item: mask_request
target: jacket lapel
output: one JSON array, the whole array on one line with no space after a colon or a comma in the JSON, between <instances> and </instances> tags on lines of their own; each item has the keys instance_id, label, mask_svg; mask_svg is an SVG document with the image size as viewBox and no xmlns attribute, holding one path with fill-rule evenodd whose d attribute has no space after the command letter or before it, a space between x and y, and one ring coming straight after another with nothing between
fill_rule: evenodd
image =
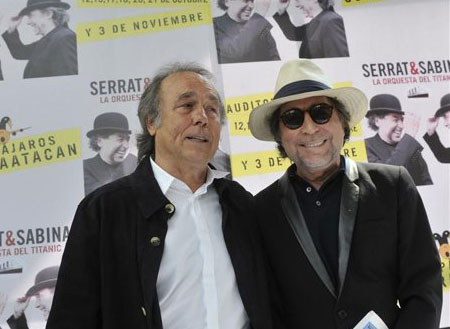
<instances>
[{"instance_id":1,"label":"jacket lapel","mask_svg":"<svg viewBox=\"0 0 450 329\"><path fill-rule=\"evenodd\" d=\"M358 178L358 173L356 163L352 160L348 158L345 158L345 174L342 185L339 223L338 236L339 260L339 280L340 284L339 295L341 294L347 271L349 256L356 216L359 196L359 186L354 183Z\"/></svg>"},{"instance_id":2,"label":"jacket lapel","mask_svg":"<svg viewBox=\"0 0 450 329\"><path fill-rule=\"evenodd\" d=\"M158 298L156 292L156 282L163 252L164 239L167 232L167 221L173 214L169 214L164 210L164 206L169 203L166 197L163 195L155 178L150 164L150 160L146 156L139 164L135 172L130 176L134 187L133 196L139 210L140 216L137 220L137 230L136 234L137 252L137 259L143 295L147 312L152 312L153 316L148 316L147 319L149 325L157 323L162 327L159 311ZM154 236L160 239L162 245L153 246L151 241Z\"/></svg>"},{"instance_id":3,"label":"jacket lapel","mask_svg":"<svg viewBox=\"0 0 450 329\"><path fill-rule=\"evenodd\" d=\"M337 298L334 285L316 249L311 237L301 210L298 204L295 192L289 181L288 174L287 172L279 179L279 184L281 195L281 203L283 211L296 237L296 238L312 266L326 287L333 296Z\"/></svg>"}]
</instances>

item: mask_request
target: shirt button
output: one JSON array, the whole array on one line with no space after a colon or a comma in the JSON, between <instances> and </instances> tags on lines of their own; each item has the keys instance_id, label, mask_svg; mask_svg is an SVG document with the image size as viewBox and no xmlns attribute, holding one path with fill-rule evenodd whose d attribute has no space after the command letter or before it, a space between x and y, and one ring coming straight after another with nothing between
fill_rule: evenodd
<instances>
[{"instance_id":1,"label":"shirt button","mask_svg":"<svg viewBox=\"0 0 450 329\"><path fill-rule=\"evenodd\" d=\"M317 199L316 204L319 208L321 206L321 202L318 200Z\"/></svg>"},{"instance_id":2,"label":"shirt button","mask_svg":"<svg viewBox=\"0 0 450 329\"><path fill-rule=\"evenodd\" d=\"M342 309L338 311L337 314L339 318L343 320L343 319L347 318L348 314L345 310Z\"/></svg>"},{"instance_id":3,"label":"shirt button","mask_svg":"<svg viewBox=\"0 0 450 329\"><path fill-rule=\"evenodd\" d=\"M307 187L306 190L308 193L312 191L312 188L311 187Z\"/></svg>"},{"instance_id":4,"label":"shirt button","mask_svg":"<svg viewBox=\"0 0 450 329\"><path fill-rule=\"evenodd\" d=\"M165 211L170 214L172 214L175 210L175 208L173 204L168 203L168 204L165 205Z\"/></svg>"},{"instance_id":5,"label":"shirt button","mask_svg":"<svg viewBox=\"0 0 450 329\"><path fill-rule=\"evenodd\" d=\"M152 237L150 240L150 244L154 247L158 247L161 243L161 241L159 237Z\"/></svg>"}]
</instances>

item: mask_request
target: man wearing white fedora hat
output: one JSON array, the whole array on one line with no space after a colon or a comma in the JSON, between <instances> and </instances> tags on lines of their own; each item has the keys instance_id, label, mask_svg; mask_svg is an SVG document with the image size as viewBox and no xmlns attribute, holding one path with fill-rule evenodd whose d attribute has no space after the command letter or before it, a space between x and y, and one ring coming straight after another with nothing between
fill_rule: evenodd
<instances>
[{"instance_id":1,"label":"man wearing white fedora hat","mask_svg":"<svg viewBox=\"0 0 450 329\"><path fill-rule=\"evenodd\" d=\"M24 70L23 78L32 78L56 76L74 75L78 74L76 35L68 26L69 16L67 12L71 5L60 0L28 0L26 7L21 10L17 16L10 18L7 31L2 34L4 40L14 58L20 60L28 60ZM33 43L25 45L21 41L17 29L21 23L25 15L28 19L28 23L41 38Z\"/></svg>"},{"instance_id":2,"label":"man wearing white fedora hat","mask_svg":"<svg viewBox=\"0 0 450 329\"><path fill-rule=\"evenodd\" d=\"M281 67L272 101L254 109L250 116L250 130L257 139L277 142L281 154L289 157L294 163L281 178L255 196L259 226L269 265L279 296L276 308L285 322L287 328L344 329L354 328L366 315L372 319L378 316L389 329L438 329L442 302L442 287L440 262L423 204L412 179L403 167L356 162L339 154L351 130L366 114L368 103L364 93L353 87L333 88L322 70L310 60L292 60Z\"/></svg>"}]
</instances>

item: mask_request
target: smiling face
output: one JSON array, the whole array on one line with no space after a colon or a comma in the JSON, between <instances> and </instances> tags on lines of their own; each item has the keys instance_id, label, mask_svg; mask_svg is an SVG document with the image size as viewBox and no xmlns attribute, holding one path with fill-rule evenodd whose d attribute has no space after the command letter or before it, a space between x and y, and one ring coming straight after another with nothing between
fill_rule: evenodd
<instances>
[{"instance_id":1,"label":"smiling face","mask_svg":"<svg viewBox=\"0 0 450 329\"><path fill-rule=\"evenodd\" d=\"M52 14L50 11L44 10L33 10L27 15L28 19L28 26L29 24L33 28L36 35L38 35L45 36L54 26L54 24L52 20Z\"/></svg>"},{"instance_id":2,"label":"smiling face","mask_svg":"<svg viewBox=\"0 0 450 329\"><path fill-rule=\"evenodd\" d=\"M403 121L403 115L395 113L388 113L383 118L377 117L375 120L375 124L378 128L378 134L382 140L389 144L397 144L401 139L404 126Z\"/></svg>"},{"instance_id":3,"label":"smiling face","mask_svg":"<svg viewBox=\"0 0 450 329\"><path fill-rule=\"evenodd\" d=\"M225 3L228 9L227 10L228 15L234 20L238 22L245 22L249 20L253 13L254 4L254 0L226 0Z\"/></svg>"},{"instance_id":4,"label":"smiling face","mask_svg":"<svg viewBox=\"0 0 450 329\"><path fill-rule=\"evenodd\" d=\"M332 115L329 121L324 124L316 124L311 118L309 113L305 113L303 125L296 129L288 129L280 120L279 124L281 143L290 159L296 164L298 173L302 176L306 176L305 173L313 173L317 175L332 171L339 167L340 159L340 151L344 142L344 129L336 109L333 109ZM280 115L285 112L293 108L297 108L304 110L315 104L326 103L332 105L328 97L312 97L283 104L280 109Z\"/></svg>"},{"instance_id":5,"label":"smiling face","mask_svg":"<svg viewBox=\"0 0 450 329\"><path fill-rule=\"evenodd\" d=\"M47 321L51 307L53 299L54 293L54 288L44 288L37 292L35 296L36 298L35 304L37 309L41 310L43 313L44 319Z\"/></svg>"},{"instance_id":6,"label":"smiling face","mask_svg":"<svg viewBox=\"0 0 450 329\"><path fill-rule=\"evenodd\" d=\"M128 133L119 132L111 134L107 137L103 137L99 136L97 139L97 144L100 148L99 153L102 160L111 165L117 165L125 160L129 152L129 142L130 136Z\"/></svg>"},{"instance_id":7,"label":"smiling face","mask_svg":"<svg viewBox=\"0 0 450 329\"><path fill-rule=\"evenodd\" d=\"M160 124L156 125L152 122L147 123L148 132L155 137L155 160L158 165L169 172L177 171L182 172L192 168L206 170L207 165L214 155L218 147L221 129L218 94L214 87L200 75L193 72L183 72L173 74L164 79L160 88L160 109L161 119Z\"/></svg>"}]
</instances>

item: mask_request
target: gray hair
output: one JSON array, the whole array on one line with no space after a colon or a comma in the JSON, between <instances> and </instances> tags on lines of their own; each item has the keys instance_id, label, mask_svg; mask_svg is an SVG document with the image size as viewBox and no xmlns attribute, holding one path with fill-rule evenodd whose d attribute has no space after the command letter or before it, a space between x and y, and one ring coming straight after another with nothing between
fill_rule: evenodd
<instances>
[{"instance_id":1,"label":"gray hair","mask_svg":"<svg viewBox=\"0 0 450 329\"><path fill-rule=\"evenodd\" d=\"M223 10L226 11L227 11L228 8L225 3L225 0L218 0L217 3L218 7Z\"/></svg>"},{"instance_id":2,"label":"gray hair","mask_svg":"<svg viewBox=\"0 0 450 329\"><path fill-rule=\"evenodd\" d=\"M338 116L344 130L344 137L343 144L348 141L350 137L350 133L351 129L349 124L350 120L350 116L346 109L344 108L343 104L334 98L328 97L327 98L331 103L337 110ZM270 129L273 136L277 144L278 152L279 150L280 155L284 158L288 157L286 152L284 148L281 143L279 124L280 108L278 108L272 115L269 119Z\"/></svg>"},{"instance_id":3,"label":"gray hair","mask_svg":"<svg viewBox=\"0 0 450 329\"><path fill-rule=\"evenodd\" d=\"M376 119L379 118L381 119L385 117L387 115L385 114L372 114L367 118L368 120L368 124L371 129L378 132L379 128L375 123Z\"/></svg>"},{"instance_id":4,"label":"gray hair","mask_svg":"<svg viewBox=\"0 0 450 329\"><path fill-rule=\"evenodd\" d=\"M161 93L160 95L162 81L173 74L187 72L193 72L205 78L208 82L212 84L213 77L212 73L196 63L182 63L176 62L167 65L158 70L150 83L143 92L138 108L138 117L141 125L142 131L136 138L137 139L138 157L139 161L146 157L150 156L155 151L155 138L147 131L147 121L152 122L157 128L161 123ZM220 123L224 125L225 119L225 112L223 104L219 94L217 93L219 104Z\"/></svg>"},{"instance_id":5,"label":"gray hair","mask_svg":"<svg viewBox=\"0 0 450 329\"><path fill-rule=\"evenodd\" d=\"M48 7L44 9L41 9L42 12L48 12L52 13L52 20L56 27L57 26L67 26L67 25L69 21L70 17L66 10L62 8L52 7Z\"/></svg>"}]
</instances>

